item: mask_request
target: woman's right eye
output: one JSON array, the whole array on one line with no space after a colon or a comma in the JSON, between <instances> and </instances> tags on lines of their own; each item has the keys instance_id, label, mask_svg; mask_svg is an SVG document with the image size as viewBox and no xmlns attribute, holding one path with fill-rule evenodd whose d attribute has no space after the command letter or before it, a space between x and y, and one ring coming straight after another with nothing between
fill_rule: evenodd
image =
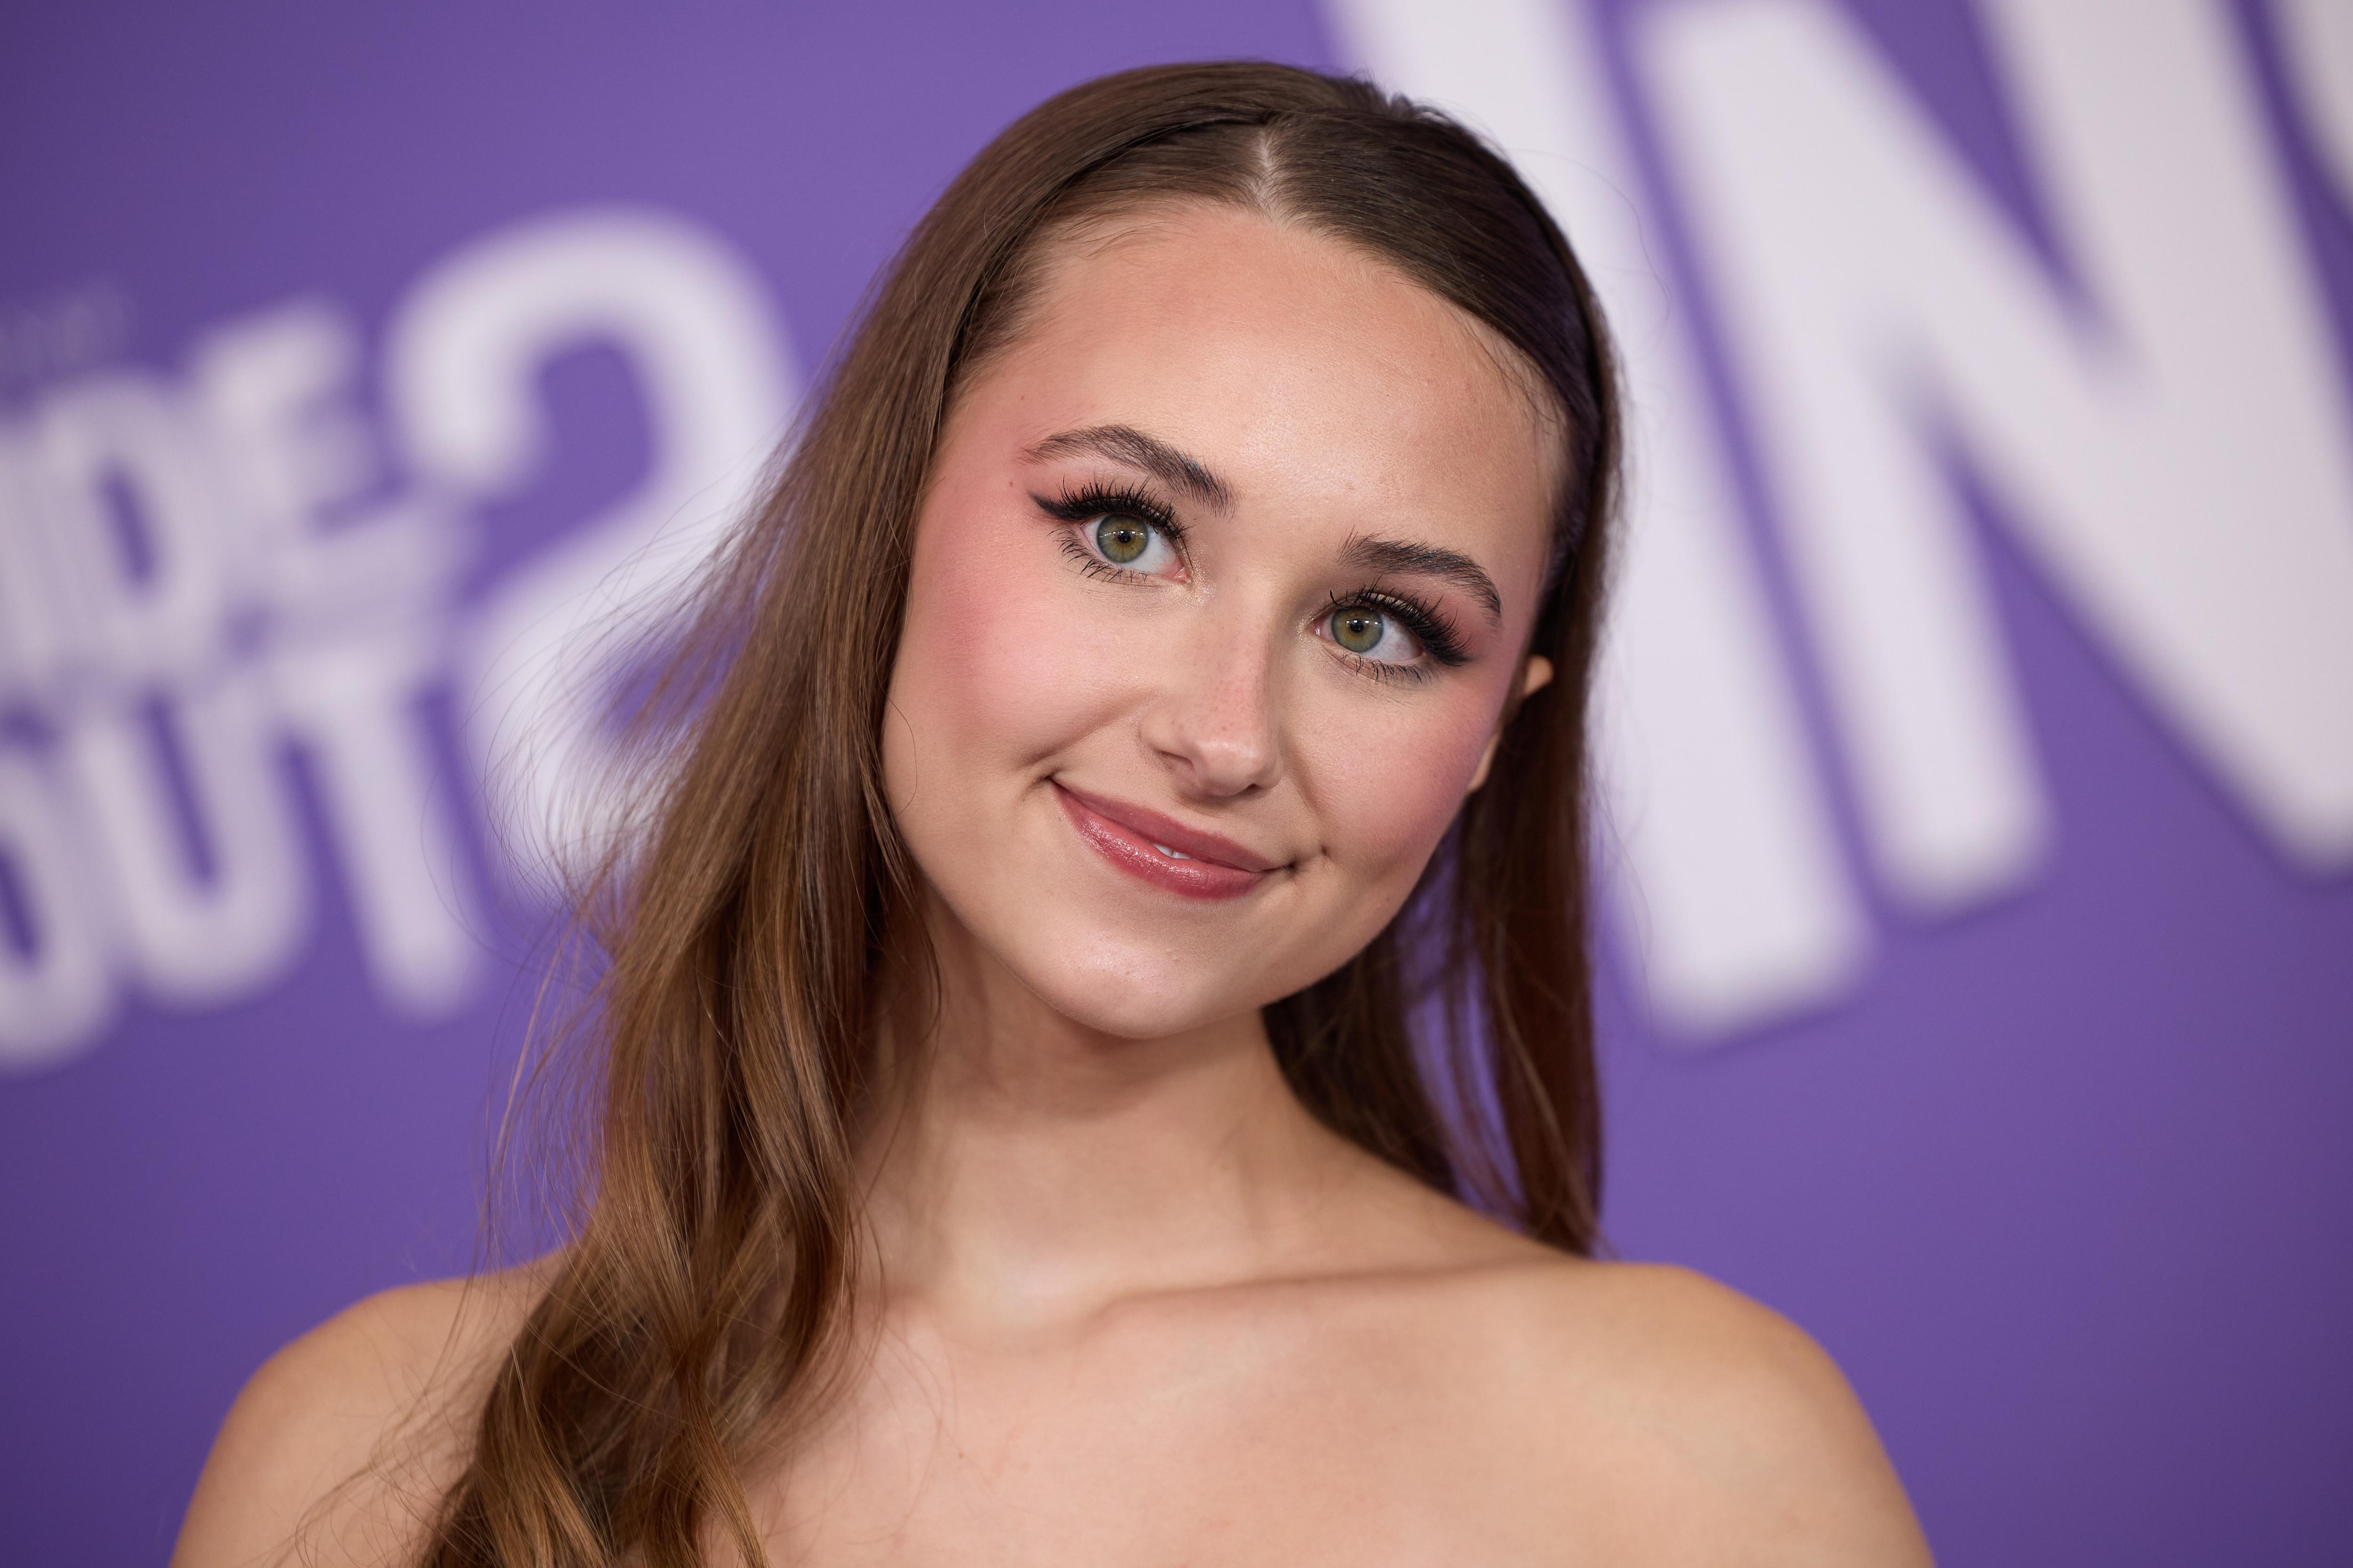
<instances>
[{"instance_id":1,"label":"woman's right eye","mask_svg":"<svg viewBox=\"0 0 2353 1568\"><path fill-rule=\"evenodd\" d=\"M1177 563L1177 556L1167 531L1147 520L1128 514L1112 512L1099 515L1082 525L1080 531L1092 555L1117 570L1145 575L1162 575Z\"/></svg>"}]
</instances>

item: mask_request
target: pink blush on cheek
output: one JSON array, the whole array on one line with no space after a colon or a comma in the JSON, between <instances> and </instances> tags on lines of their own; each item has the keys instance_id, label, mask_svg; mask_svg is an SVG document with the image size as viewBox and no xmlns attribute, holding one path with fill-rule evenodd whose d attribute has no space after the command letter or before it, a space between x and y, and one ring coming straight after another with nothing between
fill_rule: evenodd
<instances>
[{"instance_id":1,"label":"pink blush on cheek","mask_svg":"<svg viewBox=\"0 0 2353 1568\"><path fill-rule=\"evenodd\" d=\"M1107 679L1134 652L1094 627L1073 602L1074 575L1050 534L1052 525L1033 516L1007 516L1005 500L994 496L967 510L955 507L955 497L935 500L918 543L906 629L893 695L898 705L957 765L1027 763L1080 737L1099 714ZM1018 503L1023 513L1031 510L1026 495Z\"/></svg>"},{"instance_id":2,"label":"pink blush on cheek","mask_svg":"<svg viewBox=\"0 0 2353 1568\"><path fill-rule=\"evenodd\" d=\"M1374 727L1335 727L1299 740L1301 770L1325 830L1327 851L1355 873L1377 880L1395 875L1411 880L1461 806L1465 790L1487 739L1482 704L1474 714L1450 713L1440 720Z\"/></svg>"}]
</instances>

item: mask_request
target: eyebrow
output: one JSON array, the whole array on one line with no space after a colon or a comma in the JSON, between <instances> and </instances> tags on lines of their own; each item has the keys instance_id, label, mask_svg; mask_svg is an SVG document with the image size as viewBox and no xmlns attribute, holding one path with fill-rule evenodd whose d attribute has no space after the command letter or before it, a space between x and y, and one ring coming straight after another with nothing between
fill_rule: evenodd
<instances>
[{"instance_id":1,"label":"eyebrow","mask_svg":"<svg viewBox=\"0 0 2353 1568\"><path fill-rule=\"evenodd\" d=\"M1027 450L1033 460L1077 455L1092 455L1143 470L1209 508L1221 511L1230 509L1233 494L1226 483L1197 460L1166 443L1125 425L1109 425L1071 430L1046 437Z\"/></svg>"},{"instance_id":2,"label":"eyebrow","mask_svg":"<svg viewBox=\"0 0 2353 1568\"><path fill-rule=\"evenodd\" d=\"M1468 556L1445 547L1418 542L1359 537L1351 540L1343 552L1343 560L1349 564L1384 574L1410 574L1451 583L1470 595L1484 608L1491 622L1500 622L1502 606L1499 593L1488 574Z\"/></svg>"}]
</instances>

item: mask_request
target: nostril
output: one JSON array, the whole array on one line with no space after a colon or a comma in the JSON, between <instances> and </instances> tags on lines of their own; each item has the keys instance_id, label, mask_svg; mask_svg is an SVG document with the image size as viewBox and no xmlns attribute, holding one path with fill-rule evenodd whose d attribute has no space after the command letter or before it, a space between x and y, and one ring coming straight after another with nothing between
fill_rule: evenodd
<instances>
[{"instance_id":1,"label":"nostril","mask_svg":"<svg viewBox=\"0 0 2353 1568\"><path fill-rule=\"evenodd\" d=\"M1266 662L1204 656L1172 666L1170 678L1141 716L1141 740L1168 765L1181 773L1187 787L1210 796L1228 798L1265 787L1280 773L1280 750Z\"/></svg>"}]
</instances>

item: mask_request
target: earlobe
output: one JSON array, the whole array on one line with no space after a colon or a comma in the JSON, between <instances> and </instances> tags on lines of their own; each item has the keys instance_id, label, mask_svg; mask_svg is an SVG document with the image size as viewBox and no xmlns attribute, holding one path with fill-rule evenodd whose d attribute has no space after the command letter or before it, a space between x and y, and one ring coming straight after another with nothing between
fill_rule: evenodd
<instances>
[{"instance_id":1,"label":"earlobe","mask_svg":"<svg viewBox=\"0 0 2353 1568\"><path fill-rule=\"evenodd\" d=\"M1483 751L1478 765L1465 792L1466 795L1478 790L1487 778L1500 743L1502 730L1523 701L1551 682L1555 672L1550 661L1541 656L1531 655L1525 663L1518 689L1505 708Z\"/></svg>"}]
</instances>

